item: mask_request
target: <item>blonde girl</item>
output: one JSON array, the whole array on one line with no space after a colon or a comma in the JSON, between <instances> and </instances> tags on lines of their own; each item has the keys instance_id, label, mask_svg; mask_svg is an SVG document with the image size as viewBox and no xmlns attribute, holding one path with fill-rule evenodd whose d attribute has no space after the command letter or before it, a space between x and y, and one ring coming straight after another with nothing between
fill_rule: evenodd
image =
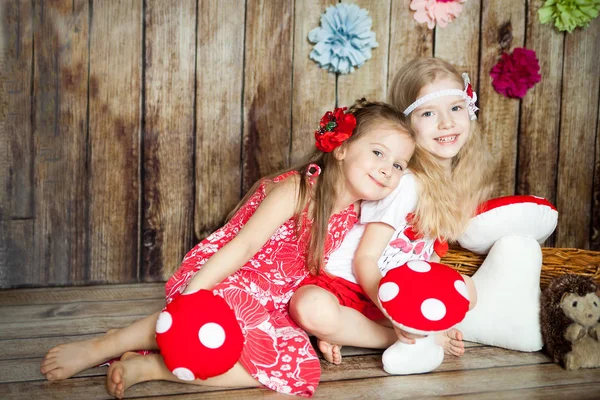
<instances>
[{"instance_id":1,"label":"blonde girl","mask_svg":"<svg viewBox=\"0 0 600 400\"><path fill-rule=\"evenodd\" d=\"M444 246L435 246L446 241L455 241L465 229L468 221L475 213L478 204L489 196L491 177L487 153L483 148L481 136L475 117L475 95L466 75L462 76L448 63L436 58L421 58L409 62L398 71L391 85L391 102L409 118L417 143L415 154L399 186L391 195L380 201L363 201L361 220L349 233L338 250L332 254L323 274L307 278L290 302L290 314L299 325L319 338L319 347L328 361L335 363L341 362L340 345L376 348L387 348L399 339L406 343L414 343L415 336L393 328L377 306L377 290L380 279L389 269L397 267L412 259L439 260L435 250L442 254ZM459 355L464 352L461 333L455 329L438 336L440 343L448 353ZM476 301L476 292L470 278L466 277L472 308Z\"/></svg>"},{"instance_id":2,"label":"blonde girl","mask_svg":"<svg viewBox=\"0 0 600 400\"><path fill-rule=\"evenodd\" d=\"M354 104L346 114L341 108L325 114L315 135L317 149L307 162L298 167L259 181L242 202L226 225L201 242L186 255L180 268L166 283L167 303L181 295L204 288L223 298L235 314L244 335L244 345L240 359L231 370L221 375L203 380L182 381L168 370L159 354L142 356L129 353L110 366L107 376L107 390L120 399L129 386L146 380L165 380L212 386L265 386L275 391L304 396L312 396L320 378L319 362L306 334L288 316L287 305L294 291L309 272L319 273L328 258L357 219L356 208L360 199L377 200L388 195L396 186L414 151L414 141L402 116L391 106L381 103L370 103L362 100ZM41 371L50 381L67 378L86 368L135 349L156 349L155 330L158 312L125 328L96 339L64 345L51 349L42 364Z\"/></svg>"}]
</instances>

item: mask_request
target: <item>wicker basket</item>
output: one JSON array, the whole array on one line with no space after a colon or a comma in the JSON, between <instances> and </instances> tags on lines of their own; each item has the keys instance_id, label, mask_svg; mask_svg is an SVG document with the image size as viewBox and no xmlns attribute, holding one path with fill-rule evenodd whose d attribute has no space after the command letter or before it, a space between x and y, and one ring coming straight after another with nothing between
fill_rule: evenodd
<instances>
[{"instance_id":1,"label":"wicker basket","mask_svg":"<svg viewBox=\"0 0 600 400\"><path fill-rule=\"evenodd\" d=\"M543 260L540 285L542 289L546 288L551 280L555 277L567 273L572 273L592 277L596 282L600 284L600 252L571 248L542 248ZM454 267L458 271L463 274L470 276L475 272L485 259L486 255L479 255L461 248L451 248L441 262Z\"/></svg>"}]
</instances>

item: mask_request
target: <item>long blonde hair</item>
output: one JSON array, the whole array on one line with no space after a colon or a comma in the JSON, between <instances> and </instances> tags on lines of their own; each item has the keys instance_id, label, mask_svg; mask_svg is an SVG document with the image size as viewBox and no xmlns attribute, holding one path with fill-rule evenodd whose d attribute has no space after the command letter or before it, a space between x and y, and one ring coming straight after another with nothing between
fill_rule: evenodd
<instances>
[{"instance_id":1,"label":"long blonde hair","mask_svg":"<svg viewBox=\"0 0 600 400\"><path fill-rule=\"evenodd\" d=\"M490 196L492 189L492 167L489 154L484 148L480 130L476 121L471 121L470 135L463 147L452 160L450 173L428 152L418 145L409 166L416 176L419 183L419 198L414 214L413 224L418 231L428 237L434 237L455 242L465 230L470 218L474 216L478 205ZM396 74L392 82L390 93L390 102L400 110L404 110L415 101L422 88L440 78L447 78L455 81L463 86L462 75L450 64L437 58L417 58L404 65Z\"/></svg>"},{"instance_id":2,"label":"long blonde hair","mask_svg":"<svg viewBox=\"0 0 600 400\"><path fill-rule=\"evenodd\" d=\"M338 194L336 189L343 176L340 162L335 157L335 152L350 145L373 127L389 127L414 138L407 119L394 107L386 103L378 102L370 102L363 98L356 101L347 111L355 116L357 123L352 135L336 150L326 153L316 149L306 160L298 165L263 178L255 184L228 217L228 220L247 200L259 184L266 181L271 181L273 177L289 171L296 171L300 177L294 216L297 232L301 229L303 223L302 214L312 199L312 205L309 209L312 223L306 258L306 262L309 272L314 275L318 275L324 266L324 252L326 241L328 237L328 226ZM313 163L320 167L321 173L312 188L306 176Z\"/></svg>"}]
</instances>

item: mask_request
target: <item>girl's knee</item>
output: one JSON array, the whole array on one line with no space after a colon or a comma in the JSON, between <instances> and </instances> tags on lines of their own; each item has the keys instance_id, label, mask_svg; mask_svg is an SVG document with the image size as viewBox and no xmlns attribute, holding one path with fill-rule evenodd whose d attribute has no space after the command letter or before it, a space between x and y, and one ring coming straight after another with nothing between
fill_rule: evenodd
<instances>
[{"instance_id":1,"label":"girl's knee","mask_svg":"<svg viewBox=\"0 0 600 400\"><path fill-rule=\"evenodd\" d=\"M466 285L470 302L469 306L469 310L471 310L476 306L477 302L477 291L474 282L471 278L471 277L464 275L462 275Z\"/></svg>"},{"instance_id":2,"label":"girl's knee","mask_svg":"<svg viewBox=\"0 0 600 400\"><path fill-rule=\"evenodd\" d=\"M336 297L324 289L313 285L307 285L297 290L290 301L289 308L290 313L295 322L303 329L310 333L318 336L321 334L328 334L331 330L335 330L336 322L339 316L339 304Z\"/></svg>"}]
</instances>

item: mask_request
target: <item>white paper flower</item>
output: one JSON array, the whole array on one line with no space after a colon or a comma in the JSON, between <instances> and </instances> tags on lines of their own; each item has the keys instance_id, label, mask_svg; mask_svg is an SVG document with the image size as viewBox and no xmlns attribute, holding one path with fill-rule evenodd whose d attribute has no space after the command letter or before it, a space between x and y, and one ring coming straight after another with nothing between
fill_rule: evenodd
<instances>
[{"instance_id":1,"label":"white paper flower","mask_svg":"<svg viewBox=\"0 0 600 400\"><path fill-rule=\"evenodd\" d=\"M310 31L308 37L315 45L309 57L317 62L320 67L336 73L346 74L363 65L365 61L371 58L371 49L378 46L375 37L375 33L371 31L372 23L372 18L368 16L368 12L354 4L341 3L334 6L329 6L326 11L321 17L321 26Z\"/></svg>"}]
</instances>

